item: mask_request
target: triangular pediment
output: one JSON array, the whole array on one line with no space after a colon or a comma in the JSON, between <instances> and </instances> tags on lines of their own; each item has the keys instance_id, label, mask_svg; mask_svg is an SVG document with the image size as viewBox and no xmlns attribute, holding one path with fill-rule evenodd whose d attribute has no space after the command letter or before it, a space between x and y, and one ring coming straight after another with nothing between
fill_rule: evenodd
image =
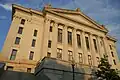
<instances>
[{"instance_id":1,"label":"triangular pediment","mask_svg":"<svg viewBox=\"0 0 120 80\"><path fill-rule=\"evenodd\" d=\"M107 32L107 29L96 22L84 14L80 11L69 10L56 8L49 8L45 10L50 11L62 16L68 18L77 22L82 23L86 25L90 26L97 29Z\"/></svg>"}]
</instances>

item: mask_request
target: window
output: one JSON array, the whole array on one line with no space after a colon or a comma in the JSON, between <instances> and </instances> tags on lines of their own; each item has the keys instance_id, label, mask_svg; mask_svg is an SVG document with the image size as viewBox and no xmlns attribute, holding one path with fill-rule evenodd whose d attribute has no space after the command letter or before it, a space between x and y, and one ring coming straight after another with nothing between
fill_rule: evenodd
<instances>
[{"instance_id":1,"label":"window","mask_svg":"<svg viewBox=\"0 0 120 80\"><path fill-rule=\"evenodd\" d=\"M22 19L21 21L21 25L22 23L24 26L25 22L25 19Z\"/></svg>"},{"instance_id":2,"label":"window","mask_svg":"<svg viewBox=\"0 0 120 80\"><path fill-rule=\"evenodd\" d=\"M101 40L100 42L101 46L103 46L103 42Z\"/></svg>"},{"instance_id":3,"label":"window","mask_svg":"<svg viewBox=\"0 0 120 80\"><path fill-rule=\"evenodd\" d=\"M58 42L61 42L62 44L62 29L59 29L58 27Z\"/></svg>"},{"instance_id":4,"label":"window","mask_svg":"<svg viewBox=\"0 0 120 80\"><path fill-rule=\"evenodd\" d=\"M91 55L88 55L88 64L91 65L92 65Z\"/></svg>"},{"instance_id":5,"label":"window","mask_svg":"<svg viewBox=\"0 0 120 80\"><path fill-rule=\"evenodd\" d=\"M81 47L81 41L80 36L81 35L77 34L77 41L78 47Z\"/></svg>"},{"instance_id":6,"label":"window","mask_svg":"<svg viewBox=\"0 0 120 80\"><path fill-rule=\"evenodd\" d=\"M48 48L51 48L51 40L49 40L48 43Z\"/></svg>"},{"instance_id":7,"label":"window","mask_svg":"<svg viewBox=\"0 0 120 80\"><path fill-rule=\"evenodd\" d=\"M72 32L69 32L68 30L68 44L72 45Z\"/></svg>"},{"instance_id":8,"label":"window","mask_svg":"<svg viewBox=\"0 0 120 80\"><path fill-rule=\"evenodd\" d=\"M13 67L11 66L7 66L6 70L8 70L12 71L13 69Z\"/></svg>"},{"instance_id":9,"label":"window","mask_svg":"<svg viewBox=\"0 0 120 80\"><path fill-rule=\"evenodd\" d=\"M10 57L10 60L15 60L17 52L17 50L15 49L13 49Z\"/></svg>"},{"instance_id":10,"label":"window","mask_svg":"<svg viewBox=\"0 0 120 80\"><path fill-rule=\"evenodd\" d=\"M73 55L72 51L68 51L68 60L71 61L73 60Z\"/></svg>"},{"instance_id":11,"label":"window","mask_svg":"<svg viewBox=\"0 0 120 80\"><path fill-rule=\"evenodd\" d=\"M52 27L51 25L49 31L52 32Z\"/></svg>"},{"instance_id":12,"label":"window","mask_svg":"<svg viewBox=\"0 0 120 80\"><path fill-rule=\"evenodd\" d=\"M22 34L23 31L23 27L19 27L18 34Z\"/></svg>"},{"instance_id":13,"label":"window","mask_svg":"<svg viewBox=\"0 0 120 80\"><path fill-rule=\"evenodd\" d=\"M30 51L29 60L33 60L34 52L32 51Z\"/></svg>"},{"instance_id":14,"label":"window","mask_svg":"<svg viewBox=\"0 0 120 80\"><path fill-rule=\"evenodd\" d=\"M27 72L30 73L31 73L31 68L27 68Z\"/></svg>"},{"instance_id":15,"label":"window","mask_svg":"<svg viewBox=\"0 0 120 80\"><path fill-rule=\"evenodd\" d=\"M99 58L100 57L96 57L97 63L98 65L100 63Z\"/></svg>"},{"instance_id":16,"label":"window","mask_svg":"<svg viewBox=\"0 0 120 80\"><path fill-rule=\"evenodd\" d=\"M36 37L37 36L37 32L39 31L35 30L34 31L34 35L32 35Z\"/></svg>"},{"instance_id":17,"label":"window","mask_svg":"<svg viewBox=\"0 0 120 80\"><path fill-rule=\"evenodd\" d=\"M111 51L112 49L112 45L109 45L110 49Z\"/></svg>"},{"instance_id":18,"label":"window","mask_svg":"<svg viewBox=\"0 0 120 80\"><path fill-rule=\"evenodd\" d=\"M32 41L32 45L30 46L35 47L36 40L34 38Z\"/></svg>"},{"instance_id":19,"label":"window","mask_svg":"<svg viewBox=\"0 0 120 80\"><path fill-rule=\"evenodd\" d=\"M113 58L114 56L113 52L112 51L111 54Z\"/></svg>"},{"instance_id":20,"label":"window","mask_svg":"<svg viewBox=\"0 0 120 80\"><path fill-rule=\"evenodd\" d=\"M62 49L59 49L58 47L57 52L57 57L58 59L62 59Z\"/></svg>"},{"instance_id":21,"label":"window","mask_svg":"<svg viewBox=\"0 0 120 80\"><path fill-rule=\"evenodd\" d=\"M49 52L47 52L47 57L51 57L51 53Z\"/></svg>"},{"instance_id":22,"label":"window","mask_svg":"<svg viewBox=\"0 0 120 80\"><path fill-rule=\"evenodd\" d=\"M20 43L20 39L22 38L16 37L15 44L19 44Z\"/></svg>"},{"instance_id":23,"label":"window","mask_svg":"<svg viewBox=\"0 0 120 80\"><path fill-rule=\"evenodd\" d=\"M97 51L97 46L96 41L97 40L93 39L94 46L96 53Z\"/></svg>"},{"instance_id":24,"label":"window","mask_svg":"<svg viewBox=\"0 0 120 80\"><path fill-rule=\"evenodd\" d=\"M78 53L79 57L78 55L79 59L79 63L83 63L82 57L82 53Z\"/></svg>"},{"instance_id":25,"label":"window","mask_svg":"<svg viewBox=\"0 0 120 80\"><path fill-rule=\"evenodd\" d=\"M113 61L114 65L116 65L116 61L114 59Z\"/></svg>"},{"instance_id":26,"label":"window","mask_svg":"<svg viewBox=\"0 0 120 80\"><path fill-rule=\"evenodd\" d=\"M88 37L85 37L86 42L86 46L88 50L90 49L89 46L89 42Z\"/></svg>"}]
</instances>

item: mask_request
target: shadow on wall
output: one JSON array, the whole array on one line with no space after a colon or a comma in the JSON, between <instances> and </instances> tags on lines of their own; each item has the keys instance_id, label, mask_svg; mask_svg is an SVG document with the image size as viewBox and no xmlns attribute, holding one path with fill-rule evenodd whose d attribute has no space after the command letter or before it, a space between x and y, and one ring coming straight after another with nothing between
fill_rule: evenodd
<instances>
[{"instance_id":1,"label":"shadow on wall","mask_svg":"<svg viewBox=\"0 0 120 80\"><path fill-rule=\"evenodd\" d=\"M42 60L37 66L35 70L35 74L34 72L35 76L36 76L43 80L73 80L73 71L72 67L71 62L64 61L62 60L57 60L59 59L45 57L45 58L42 59ZM94 80L94 78L95 77L91 76L91 72L93 75L94 69L92 69L88 66L77 64L75 64L74 73L74 80Z\"/></svg>"}]
</instances>

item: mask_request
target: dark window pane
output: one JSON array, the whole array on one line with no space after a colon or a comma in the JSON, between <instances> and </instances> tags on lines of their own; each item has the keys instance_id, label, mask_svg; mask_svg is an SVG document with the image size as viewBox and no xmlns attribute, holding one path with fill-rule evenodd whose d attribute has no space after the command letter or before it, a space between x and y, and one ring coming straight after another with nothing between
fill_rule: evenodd
<instances>
[{"instance_id":1,"label":"dark window pane","mask_svg":"<svg viewBox=\"0 0 120 80\"><path fill-rule=\"evenodd\" d=\"M68 44L72 45L72 32L69 32L68 30Z\"/></svg>"},{"instance_id":2,"label":"dark window pane","mask_svg":"<svg viewBox=\"0 0 120 80\"><path fill-rule=\"evenodd\" d=\"M34 52L32 51L30 51L29 60L33 60Z\"/></svg>"},{"instance_id":3,"label":"dark window pane","mask_svg":"<svg viewBox=\"0 0 120 80\"><path fill-rule=\"evenodd\" d=\"M82 53L78 53L79 63L83 63L82 57Z\"/></svg>"},{"instance_id":4,"label":"dark window pane","mask_svg":"<svg viewBox=\"0 0 120 80\"><path fill-rule=\"evenodd\" d=\"M52 27L51 25L49 31L52 32Z\"/></svg>"},{"instance_id":5,"label":"dark window pane","mask_svg":"<svg viewBox=\"0 0 120 80\"><path fill-rule=\"evenodd\" d=\"M85 37L86 42L86 46L88 50L90 49L89 46L89 42L88 37Z\"/></svg>"},{"instance_id":6,"label":"dark window pane","mask_svg":"<svg viewBox=\"0 0 120 80\"><path fill-rule=\"evenodd\" d=\"M81 47L81 41L80 36L81 35L77 34L77 41L78 47Z\"/></svg>"},{"instance_id":7,"label":"dark window pane","mask_svg":"<svg viewBox=\"0 0 120 80\"><path fill-rule=\"evenodd\" d=\"M48 48L51 48L51 41L49 39L48 44Z\"/></svg>"},{"instance_id":8,"label":"dark window pane","mask_svg":"<svg viewBox=\"0 0 120 80\"><path fill-rule=\"evenodd\" d=\"M97 40L93 39L94 47L97 53L97 46L96 41Z\"/></svg>"},{"instance_id":9,"label":"dark window pane","mask_svg":"<svg viewBox=\"0 0 120 80\"><path fill-rule=\"evenodd\" d=\"M34 35L32 35L36 37L37 36L37 32L39 31L35 30L34 31Z\"/></svg>"},{"instance_id":10,"label":"dark window pane","mask_svg":"<svg viewBox=\"0 0 120 80\"><path fill-rule=\"evenodd\" d=\"M27 68L27 72L30 73L31 73L31 68Z\"/></svg>"},{"instance_id":11,"label":"dark window pane","mask_svg":"<svg viewBox=\"0 0 120 80\"><path fill-rule=\"evenodd\" d=\"M51 53L49 52L47 52L47 57L51 57Z\"/></svg>"},{"instance_id":12,"label":"dark window pane","mask_svg":"<svg viewBox=\"0 0 120 80\"><path fill-rule=\"evenodd\" d=\"M114 56L113 52L112 51L111 54L113 58Z\"/></svg>"},{"instance_id":13,"label":"dark window pane","mask_svg":"<svg viewBox=\"0 0 120 80\"><path fill-rule=\"evenodd\" d=\"M13 49L10 57L10 60L15 60L17 52L17 50L15 49Z\"/></svg>"},{"instance_id":14,"label":"dark window pane","mask_svg":"<svg viewBox=\"0 0 120 80\"><path fill-rule=\"evenodd\" d=\"M32 47L35 47L36 40L34 38L32 41Z\"/></svg>"},{"instance_id":15,"label":"dark window pane","mask_svg":"<svg viewBox=\"0 0 120 80\"><path fill-rule=\"evenodd\" d=\"M57 57L58 59L62 59L62 49L59 49L58 47L57 52Z\"/></svg>"},{"instance_id":16,"label":"dark window pane","mask_svg":"<svg viewBox=\"0 0 120 80\"><path fill-rule=\"evenodd\" d=\"M71 61L73 60L73 55L72 51L68 51L68 60Z\"/></svg>"},{"instance_id":17,"label":"dark window pane","mask_svg":"<svg viewBox=\"0 0 120 80\"><path fill-rule=\"evenodd\" d=\"M116 61L114 60L113 59L114 65L116 65Z\"/></svg>"},{"instance_id":18,"label":"dark window pane","mask_svg":"<svg viewBox=\"0 0 120 80\"><path fill-rule=\"evenodd\" d=\"M13 71L13 67L11 66L7 66L6 70L8 70Z\"/></svg>"},{"instance_id":19,"label":"dark window pane","mask_svg":"<svg viewBox=\"0 0 120 80\"><path fill-rule=\"evenodd\" d=\"M88 64L91 65L92 65L91 55L88 55Z\"/></svg>"},{"instance_id":20,"label":"dark window pane","mask_svg":"<svg viewBox=\"0 0 120 80\"><path fill-rule=\"evenodd\" d=\"M15 44L19 44L20 43L20 39L22 38L16 37Z\"/></svg>"},{"instance_id":21,"label":"dark window pane","mask_svg":"<svg viewBox=\"0 0 120 80\"><path fill-rule=\"evenodd\" d=\"M21 21L21 25L22 23L24 26L25 22L25 19L22 19Z\"/></svg>"},{"instance_id":22,"label":"dark window pane","mask_svg":"<svg viewBox=\"0 0 120 80\"><path fill-rule=\"evenodd\" d=\"M112 45L109 45L109 46L112 51Z\"/></svg>"},{"instance_id":23,"label":"dark window pane","mask_svg":"<svg viewBox=\"0 0 120 80\"><path fill-rule=\"evenodd\" d=\"M22 34L23 31L23 27L19 27L18 34Z\"/></svg>"},{"instance_id":24,"label":"dark window pane","mask_svg":"<svg viewBox=\"0 0 120 80\"><path fill-rule=\"evenodd\" d=\"M61 42L62 44L62 29L59 29L58 27L58 42Z\"/></svg>"}]
</instances>

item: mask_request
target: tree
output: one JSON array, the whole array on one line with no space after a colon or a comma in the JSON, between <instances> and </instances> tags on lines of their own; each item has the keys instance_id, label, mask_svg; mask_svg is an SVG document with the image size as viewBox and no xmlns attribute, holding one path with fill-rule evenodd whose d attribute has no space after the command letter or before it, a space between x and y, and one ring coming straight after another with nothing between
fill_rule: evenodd
<instances>
[{"instance_id":1,"label":"tree","mask_svg":"<svg viewBox=\"0 0 120 80\"><path fill-rule=\"evenodd\" d=\"M103 57L105 58L101 58L100 63L98 66L98 68L95 73L96 76L98 80L120 80L120 78L118 74L117 70L113 69L111 69L111 66L108 61L107 56Z\"/></svg>"}]
</instances>

